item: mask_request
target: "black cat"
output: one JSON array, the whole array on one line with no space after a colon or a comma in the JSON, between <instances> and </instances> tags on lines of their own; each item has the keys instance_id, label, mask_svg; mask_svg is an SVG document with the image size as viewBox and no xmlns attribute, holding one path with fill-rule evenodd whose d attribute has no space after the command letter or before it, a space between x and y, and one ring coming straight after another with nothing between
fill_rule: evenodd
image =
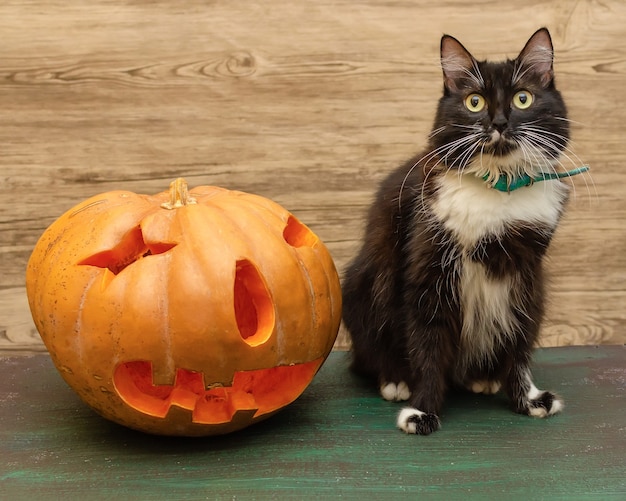
<instances>
[{"instance_id":1,"label":"black cat","mask_svg":"<svg viewBox=\"0 0 626 501\"><path fill-rule=\"evenodd\" d=\"M554 83L552 42L547 28L536 31L516 59L497 63L476 60L456 39L445 35L440 42L444 87L427 150L393 172L382 184L370 212L362 249L344 273L344 321L353 341L353 370L376 377L384 399L410 403L397 417L397 426L407 433L428 434L440 428L439 416L448 385L460 385L475 392L492 394L504 388L517 412L537 417L553 415L563 409L563 401L553 393L536 389L528 366L545 309L543 259L568 199L569 186L558 178L580 172L559 173L562 158L568 158L569 123L564 102Z\"/></svg>"}]
</instances>

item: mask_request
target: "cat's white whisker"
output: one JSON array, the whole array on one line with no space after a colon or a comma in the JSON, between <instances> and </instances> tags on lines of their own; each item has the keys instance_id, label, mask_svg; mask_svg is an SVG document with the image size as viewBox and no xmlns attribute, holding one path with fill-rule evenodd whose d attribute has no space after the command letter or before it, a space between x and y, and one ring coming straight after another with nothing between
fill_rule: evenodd
<instances>
[{"instance_id":1,"label":"cat's white whisker","mask_svg":"<svg viewBox=\"0 0 626 501\"><path fill-rule=\"evenodd\" d=\"M447 165L448 158L466 145L475 141L478 134L463 137L434 149L423 156L413 164L405 176L399 190L398 198L399 210L401 207L402 193L406 185L406 183L413 171L420 163L424 164L425 177L428 178L430 174L442 164ZM435 130L439 133L448 127L446 125ZM436 163L431 166L430 161L437 157ZM423 190L425 185L422 185L422 191L421 196L424 196ZM456 124L451 127L457 127Z\"/></svg>"},{"instance_id":2,"label":"cat's white whisker","mask_svg":"<svg viewBox=\"0 0 626 501\"><path fill-rule=\"evenodd\" d=\"M444 125L430 132L431 133L427 136L430 138L432 138L434 137L445 130L447 127L448 126Z\"/></svg>"},{"instance_id":3,"label":"cat's white whisker","mask_svg":"<svg viewBox=\"0 0 626 501\"><path fill-rule=\"evenodd\" d=\"M584 163L573 151L570 147L565 144L566 138L559 134L533 127L521 126L525 136L520 141L520 145L528 145L529 149L536 150L546 150L549 155L567 172L567 168L563 166L562 158L566 160L573 166L578 167ZM597 194L592 178L588 173L584 173L583 178L588 196L592 196L588 178L591 182L591 186L594 190L595 196L597 199ZM558 173L555 167L555 162L547 162L544 168L549 168L553 173ZM567 178L573 190L573 195L576 199L578 197L575 185L569 176Z\"/></svg>"},{"instance_id":4,"label":"cat's white whisker","mask_svg":"<svg viewBox=\"0 0 626 501\"><path fill-rule=\"evenodd\" d=\"M554 119L562 121L575 125L581 126L585 126L587 125L583 122L571 119L566 117L554 116L553 115L552 119Z\"/></svg>"}]
</instances>

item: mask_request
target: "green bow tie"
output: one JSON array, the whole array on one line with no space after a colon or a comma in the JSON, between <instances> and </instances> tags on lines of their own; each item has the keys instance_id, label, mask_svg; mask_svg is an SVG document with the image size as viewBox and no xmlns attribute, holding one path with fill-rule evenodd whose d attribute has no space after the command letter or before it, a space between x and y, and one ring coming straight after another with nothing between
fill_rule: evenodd
<instances>
[{"instance_id":1,"label":"green bow tie","mask_svg":"<svg viewBox=\"0 0 626 501\"><path fill-rule=\"evenodd\" d=\"M496 182L490 185L490 187L502 192L510 192L522 187L529 186L537 182L562 178L569 177L585 172L589 170L589 166L584 166L562 173L541 173L534 177L524 174L519 176L511 177L507 174L501 174ZM481 178L485 181L489 181L489 175L486 175Z\"/></svg>"}]
</instances>

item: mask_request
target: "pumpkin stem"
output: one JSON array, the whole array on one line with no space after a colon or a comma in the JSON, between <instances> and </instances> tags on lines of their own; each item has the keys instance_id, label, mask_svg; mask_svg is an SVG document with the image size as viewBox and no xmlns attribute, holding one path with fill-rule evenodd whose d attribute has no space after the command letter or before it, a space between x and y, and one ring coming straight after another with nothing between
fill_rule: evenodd
<instances>
[{"instance_id":1,"label":"pumpkin stem","mask_svg":"<svg viewBox=\"0 0 626 501\"><path fill-rule=\"evenodd\" d=\"M179 208L197 203L196 199L190 196L187 183L185 179L181 177L170 183L170 187L169 192L171 201L162 203L160 207L170 210Z\"/></svg>"}]
</instances>

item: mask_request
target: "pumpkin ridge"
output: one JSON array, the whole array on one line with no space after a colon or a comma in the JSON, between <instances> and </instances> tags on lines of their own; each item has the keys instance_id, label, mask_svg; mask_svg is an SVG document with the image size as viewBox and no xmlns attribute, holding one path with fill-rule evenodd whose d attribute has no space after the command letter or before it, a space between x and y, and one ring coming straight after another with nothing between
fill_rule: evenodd
<instances>
[{"instance_id":1,"label":"pumpkin ridge","mask_svg":"<svg viewBox=\"0 0 626 501\"><path fill-rule=\"evenodd\" d=\"M235 201L246 204L248 217L255 222L255 231L259 234L259 228L263 228L270 242L277 238L289 246L284 251L298 271L294 276L294 280L298 280L312 304L316 304L318 299L315 293L312 280L309 275L309 271L301 256L298 248L288 243L284 237L284 230L286 226L286 221L282 216L293 217L286 209L268 200L268 204L262 204L262 197L241 192L236 192L238 200L232 197L229 201ZM285 335L285 328L284 324L277 328L278 344L278 355L281 360L286 356L284 352L286 345L283 339ZM306 332L317 327L317 309L314 305L310 312L310 318L306 319ZM237 228L241 228L241 222L230 215L228 210L221 206L217 209L230 222ZM272 297L272 302L279 318L282 316L277 312L282 306ZM275 229L279 222L281 230ZM252 255L257 254L253 251ZM290 284L295 287L294 283Z\"/></svg>"}]
</instances>

